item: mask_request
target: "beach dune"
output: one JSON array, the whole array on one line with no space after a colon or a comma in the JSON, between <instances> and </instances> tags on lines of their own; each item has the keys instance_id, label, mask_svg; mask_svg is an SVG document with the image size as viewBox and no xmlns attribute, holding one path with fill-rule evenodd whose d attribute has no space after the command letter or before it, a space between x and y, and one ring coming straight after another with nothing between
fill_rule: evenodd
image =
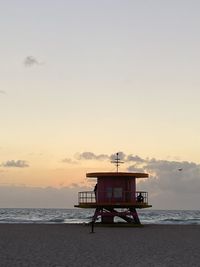
<instances>
[{"instance_id":1,"label":"beach dune","mask_svg":"<svg viewBox=\"0 0 200 267\"><path fill-rule=\"evenodd\" d=\"M94 266L98 267L103 266L168 266L200 266L200 226L196 225L146 225L143 227L95 227L95 233L90 233L90 227L86 225L53 224L0 224L0 266L27 266L60 266L77 266Z\"/></svg>"}]
</instances>

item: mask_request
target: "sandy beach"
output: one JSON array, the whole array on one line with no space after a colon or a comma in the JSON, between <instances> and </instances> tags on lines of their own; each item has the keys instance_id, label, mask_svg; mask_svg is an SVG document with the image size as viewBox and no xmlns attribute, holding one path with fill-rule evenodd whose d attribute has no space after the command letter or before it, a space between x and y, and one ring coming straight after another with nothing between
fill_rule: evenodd
<instances>
[{"instance_id":1,"label":"sandy beach","mask_svg":"<svg viewBox=\"0 0 200 267\"><path fill-rule=\"evenodd\" d=\"M90 233L90 227L86 225L79 225L57 224L53 225L43 224L0 224L0 266L43 266L83 266L87 267L94 266L181 266L200 266L200 226L194 225L146 225L143 227L131 227L126 228L118 227L95 227L95 233Z\"/></svg>"}]
</instances>

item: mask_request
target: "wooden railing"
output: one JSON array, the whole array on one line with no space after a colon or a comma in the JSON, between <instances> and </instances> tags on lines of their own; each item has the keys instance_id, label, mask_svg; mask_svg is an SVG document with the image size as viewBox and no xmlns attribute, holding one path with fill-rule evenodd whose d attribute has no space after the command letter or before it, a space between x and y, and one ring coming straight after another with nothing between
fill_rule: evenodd
<instances>
[{"instance_id":1,"label":"wooden railing","mask_svg":"<svg viewBox=\"0 0 200 267\"><path fill-rule=\"evenodd\" d=\"M116 197L112 194L109 194L108 196L108 192L97 192L96 196L94 192L95 191L87 191L83 192L79 192L78 199L79 204L90 204L117 203L131 203L140 204L138 203L148 204L148 192L140 191L133 192L129 191L123 191L121 196L120 197Z\"/></svg>"}]
</instances>

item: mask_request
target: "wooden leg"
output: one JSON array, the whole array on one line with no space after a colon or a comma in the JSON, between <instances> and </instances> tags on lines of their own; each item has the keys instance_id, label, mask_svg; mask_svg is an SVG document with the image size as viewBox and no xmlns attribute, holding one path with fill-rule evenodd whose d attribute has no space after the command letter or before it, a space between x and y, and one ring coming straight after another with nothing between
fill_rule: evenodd
<instances>
[{"instance_id":1,"label":"wooden leg","mask_svg":"<svg viewBox=\"0 0 200 267\"><path fill-rule=\"evenodd\" d=\"M133 219L136 224L141 224L141 223L136 210L135 208L130 208L130 210L132 213Z\"/></svg>"},{"instance_id":2,"label":"wooden leg","mask_svg":"<svg viewBox=\"0 0 200 267\"><path fill-rule=\"evenodd\" d=\"M92 218L91 225L91 233L94 233L94 226L98 216L98 214L101 209L102 208L97 208L96 207L95 212Z\"/></svg>"}]
</instances>

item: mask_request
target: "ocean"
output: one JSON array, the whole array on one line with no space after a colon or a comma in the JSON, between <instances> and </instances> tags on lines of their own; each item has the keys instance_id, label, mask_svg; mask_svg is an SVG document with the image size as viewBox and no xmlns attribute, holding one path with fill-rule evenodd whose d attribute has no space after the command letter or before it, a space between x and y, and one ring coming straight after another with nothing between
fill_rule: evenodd
<instances>
[{"instance_id":1,"label":"ocean","mask_svg":"<svg viewBox=\"0 0 200 267\"><path fill-rule=\"evenodd\" d=\"M94 213L94 209L46 209L36 208L32 209L28 208L0 208L0 223L26 223L30 224L32 223L53 224L75 224L86 223L90 222L92 217ZM200 225L200 210L155 210L150 209L146 210L137 210L142 224L187 224Z\"/></svg>"}]
</instances>

